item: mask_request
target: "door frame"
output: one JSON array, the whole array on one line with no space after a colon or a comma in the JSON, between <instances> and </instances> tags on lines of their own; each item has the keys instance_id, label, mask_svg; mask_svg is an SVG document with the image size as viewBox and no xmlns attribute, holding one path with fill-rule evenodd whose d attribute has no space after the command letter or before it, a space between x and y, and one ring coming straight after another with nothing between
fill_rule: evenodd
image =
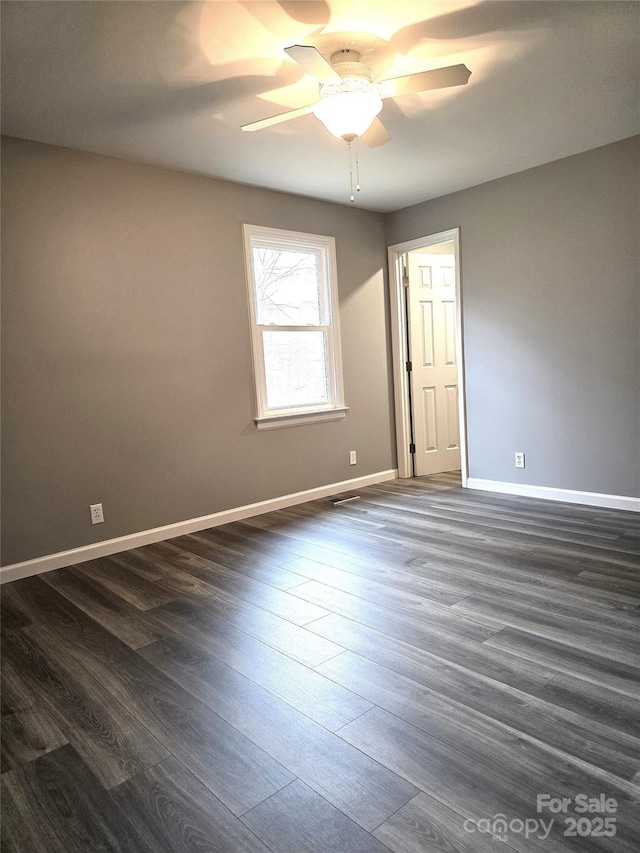
<instances>
[{"instance_id":1,"label":"door frame","mask_svg":"<svg viewBox=\"0 0 640 853\"><path fill-rule=\"evenodd\" d=\"M405 289L403 283L403 257L406 253L439 243L453 241L455 261L456 323L456 352L458 363L458 398L462 486L466 488L468 477L468 463L463 340L463 313L461 283L460 242L460 228L455 228L388 247L393 367L396 433L398 478L412 478L412 461L409 447L411 439L409 377L406 367L408 360L408 351L405 321Z\"/></svg>"}]
</instances>

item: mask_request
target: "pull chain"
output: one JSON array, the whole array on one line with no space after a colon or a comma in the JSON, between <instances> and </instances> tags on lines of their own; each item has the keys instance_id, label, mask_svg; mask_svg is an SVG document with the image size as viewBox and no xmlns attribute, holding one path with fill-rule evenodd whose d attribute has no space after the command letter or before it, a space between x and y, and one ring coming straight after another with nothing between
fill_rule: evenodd
<instances>
[{"instance_id":1,"label":"pull chain","mask_svg":"<svg viewBox=\"0 0 640 853\"><path fill-rule=\"evenodd\" d=\"M353 203L355 202L353 182L353 166L352 145L351 141L348 141L349 161L350 190L350 202Z\"/></svg>"},{"instance_id":2,"label":"pull chain","mask_svg":"<svg viewBox=\"0 0 640 853\"><path fill-rule=\"evenodd\" d=\"M349 167L350 189L350 202L355 203L354 188L353 161L353 149L352 142L357 140L357 137L355 140L349 139L347 141L349 156ZM355 191L360 193L361 189L359 182L359 161L358 148L356 143L355 154L355 180L356 182Z\"/></svg>"}]
</instances>

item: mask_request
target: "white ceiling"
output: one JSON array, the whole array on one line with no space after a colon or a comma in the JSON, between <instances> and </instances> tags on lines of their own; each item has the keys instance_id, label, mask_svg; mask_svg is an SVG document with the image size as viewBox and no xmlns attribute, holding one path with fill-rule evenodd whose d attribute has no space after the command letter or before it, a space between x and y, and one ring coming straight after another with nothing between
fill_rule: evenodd
<instances>
[{"instance_id":1,"label":"white ceiling","mask_svg":"<svg viewBox=\"0 0 640 853\"><path fill-rule=\"evenodd\" d=\"M444 2L297 0L215 0L211 2L134 2L2 0L2 130L5 134L147 162L343 203L350 197L346 143L331 136L312 114L254 133L242 133L239 125L317 100L318 86L282 50L293 43L314 44L326 55L341 47L361 47L364 58L382 78L464 62L472 72L469 85L386 101L380 117L393 138L386 146L370 149L360 143L360 208L389 211L640 133L640 3L634 2L554 2L448 0Z\"/></svg>"}]
</instances>

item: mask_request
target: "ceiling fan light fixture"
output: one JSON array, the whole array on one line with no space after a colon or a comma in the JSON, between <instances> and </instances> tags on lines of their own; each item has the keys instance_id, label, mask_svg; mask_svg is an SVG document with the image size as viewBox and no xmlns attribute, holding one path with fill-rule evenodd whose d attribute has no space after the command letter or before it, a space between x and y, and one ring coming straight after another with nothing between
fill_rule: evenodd
<instances>
[{"instance_id":1,"label":"ceiling fan light fixture","mask_svg":"<svg viewBox=\"0 0 640 853\"><path fill-rule=\"evenodd\" d=\"M382 108L382 98L374 91L358 92L341 92L325 96L313 106L312 110L315 115L332 135L350 141L366 132Z\"/></svg>"}]
</instances>

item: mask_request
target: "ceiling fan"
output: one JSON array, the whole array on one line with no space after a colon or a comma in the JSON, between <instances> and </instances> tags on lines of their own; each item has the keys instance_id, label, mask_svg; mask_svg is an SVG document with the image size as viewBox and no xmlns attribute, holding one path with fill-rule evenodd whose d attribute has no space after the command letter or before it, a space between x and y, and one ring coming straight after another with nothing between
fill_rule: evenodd
<instances>
[{"instance_id":1,"label":"ceiling fan","mask_svg":"<svg viewBox=\"0 0 640 853\"><path fill-rule=\"evenodd\" d=\"M462 64L455 65L375 82L370 68L362 62L360 53L353 49L341 49L331 54L330 61L326 60L315 47L307 45L295 45L285 48L285 52L308 73L318 80L320 88L318 102L244 125L242 131L256 131L312 112L333 135L349 143L366 133L365 142L372 147L384 144L391 138L378 117L384 99L441 88L467 84L471 72Z\"/></svg>"}]
</instances>

